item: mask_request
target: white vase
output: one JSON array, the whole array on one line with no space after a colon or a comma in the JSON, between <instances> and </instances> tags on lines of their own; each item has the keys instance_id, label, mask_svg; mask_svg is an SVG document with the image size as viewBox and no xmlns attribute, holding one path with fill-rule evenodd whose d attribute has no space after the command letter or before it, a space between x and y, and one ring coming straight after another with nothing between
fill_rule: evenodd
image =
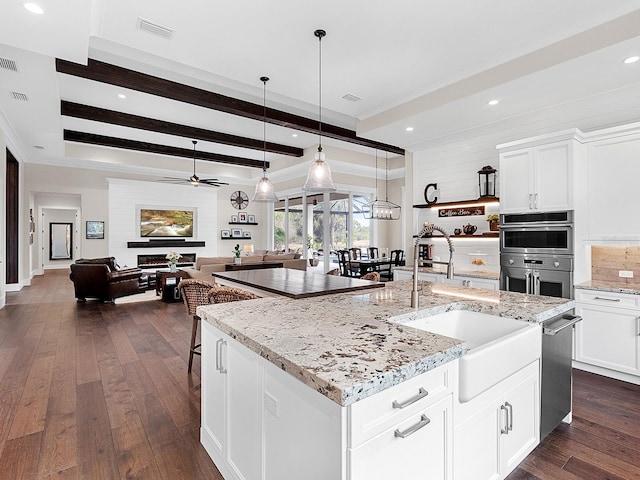
<instances>
[{"instance_id":1,"label":"white vase","mask_svg":"<svg viewBox=\"0 0 640 480\"><path fill-rule=\"evenodd\" d=\"M177 267L176 263L169 263L169 270L171 273L175 273L177 271Z\"/></svg>"},{"instance_id":2,"label":"white vase","mask_svg":"<svg viewBox=\"0 0 640 480\"><path fill-rule=\"evenodd\" d=\"M234 265L241 265L241 257L234 257Z\"/></svg>"}]
</instances>

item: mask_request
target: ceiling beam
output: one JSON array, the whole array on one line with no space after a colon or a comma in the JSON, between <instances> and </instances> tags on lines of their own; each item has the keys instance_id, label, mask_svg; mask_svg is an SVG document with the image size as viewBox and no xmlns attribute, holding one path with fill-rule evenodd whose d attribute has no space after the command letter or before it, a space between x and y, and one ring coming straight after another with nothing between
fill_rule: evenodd
<instances>
[{"instance_id":1,"label":"ceiling beam","mask_svg":"<svg viewBox=\"0 0 640 480\"><path fill-rule=\"evenodd\" d=\"M88 133L69 130L65 129L63 137L65 141L69 141L88 144L131 150L164 155L189 158L193 159L194 153L193 149L188 149L144 142ZM246 167L263 168L263 161L201 151L196 151L195 155L197 159ZM269 168L269 162L266 162L266 167Z\"/></svg>"},{"instance_id":2,"label":"ceiling beam","mask_svg":"<svg viewBox=\"0 0 640 480\"><path fill-rule=\"evenodd\" d=\"M201 128L188 126L121 112L71 102L62 100L61 105L61 114L66 116L139 129L216 143L263 151L263 140L259 140L207 130ZM304 153L303 149L290 146L267 142L265 147L268 152L298 157L302 157Z\"/></svg>"},{"instance_id":3,"label":"ceiling beam","mask_svg":"<svg viewBox=\"0 0 640 480\"><path fill-rule=\"evenodd\" d=\"M89 58L87 66L56 58L56 72L109 84L211 109L256 120L263 121L263 106L246 101L175 82L92 59ZM357 136L355 131L333 125L322 123L322 136L397 154L404 155L404 149L399 147L363 138ZM319 121L267 107L266 122L273 124L318 135L319 133Z\"/></svg>"}]
</instances>

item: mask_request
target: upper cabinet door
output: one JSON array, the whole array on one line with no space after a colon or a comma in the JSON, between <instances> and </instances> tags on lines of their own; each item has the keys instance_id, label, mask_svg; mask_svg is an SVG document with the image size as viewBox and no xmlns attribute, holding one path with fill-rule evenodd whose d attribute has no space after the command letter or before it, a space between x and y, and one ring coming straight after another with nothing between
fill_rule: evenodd
<instances>
[{"instance_id":1,"label":"upper cabinet door","mask_svg":"<svg viewBox=\"0 0 640 480\"><path fill-rule=\"evenodd\" d=\"M573 158L574 154L573 141L570 140L513 151L500 153L500 196L502 213L519 213L533 211L552 211L571 210L573 206Z\"/></svg>"},{"instance_id":2,"label":"upper cabinet door","mask_svg":"<svg viewBox=\"0 0 640 480\"><path fill-rule=\"evenodd\" d=\"M505 153L500 155L500 211L506 213L523 212L531 209L532 205L533 177L533 149L526 149Z\"/></svg>"}]
</instances>

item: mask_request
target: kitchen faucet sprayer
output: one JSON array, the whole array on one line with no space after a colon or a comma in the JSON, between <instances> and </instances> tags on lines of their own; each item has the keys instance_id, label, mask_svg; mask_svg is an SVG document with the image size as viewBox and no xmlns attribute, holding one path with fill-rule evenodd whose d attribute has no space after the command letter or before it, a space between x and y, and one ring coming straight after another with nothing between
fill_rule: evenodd
<instances>
[{"instance_id":1,"label":"kitchen faucet sprayer","mask_svg":"<svg viewBox=\"0 0 640 480\"><path fill-rule=\"evenodd\" d=\"M447 265L447 279L453 279L454 270L453 261L453 255L454 249L451 238L443 228L425 221L423 228L418 232L417 237L414 243L413 268L413 286L411 294L411 308L418 308L418 298L419 294L418 289L418 278L419 256L419 245L422 244L425 239L421 238L426 234L433 233L434 230L440 232L444 236L447 241L449 249L449 262L432 261L433 264L442 264Z\"/></svg>"}]
</instances>

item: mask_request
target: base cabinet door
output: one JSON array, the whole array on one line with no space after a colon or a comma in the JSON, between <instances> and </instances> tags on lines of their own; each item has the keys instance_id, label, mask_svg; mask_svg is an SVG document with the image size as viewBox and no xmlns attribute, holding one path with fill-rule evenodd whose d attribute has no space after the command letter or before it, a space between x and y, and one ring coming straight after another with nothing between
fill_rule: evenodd
<instances>
[{"instance_id":1,"label":"base cabinet door","mask_svg":"<svg viewBox=\"0 0 640 480\"><path fill-rule=\"evenodd\" d=\"M539 442L539 421L540 399L538 361L526 368L528 373L515 381L505 380L503 386L494 387L497 395L485 397L482 408L454 427L454 480L488 480L505 479L535 447Z\"/></svg>"},{"instance_id":2,"label":"base cabinet door","mask_svg":"<svg viewBox=\"0 0 640 480\"><path fill-rule=\"evenodd\" d=\"M201 397L208 400L201 405L201 429L204 430L203 438L209 438L208 448L212 449L219 455L223 455L227 448L226 435L226 376L219 371L219 349L223 341L222 334L205 322L201 322L202 357L201 366Z\"/></svg>"},{"instance_id":3,"label":"base cabinet door","mask_svg":"<svg viewBox=\"0 0 640 480\"><path fill-rule=\"evenodd\" d=\"M577 303L576 314L582 316L583 320L576 325L576 345L575 360L582 362L633 375L640 375L640 311L638 310ZM615 301L616 297L608 293L602 301Z\"/></svg>"},{"instance_id":4,"label":"base cabinet door","mask_svg":"<svg viewBox=\"0 0 640 480\"><path fill-rule=\"evenodd\" d=\"M348 458L349 480L386 480L390 479L433 480L452 479L451 453L452 443L451 435L452 409L452 396L449 395L361 445L353 449L348 449Z\"/></svg>"}]
</instances>

